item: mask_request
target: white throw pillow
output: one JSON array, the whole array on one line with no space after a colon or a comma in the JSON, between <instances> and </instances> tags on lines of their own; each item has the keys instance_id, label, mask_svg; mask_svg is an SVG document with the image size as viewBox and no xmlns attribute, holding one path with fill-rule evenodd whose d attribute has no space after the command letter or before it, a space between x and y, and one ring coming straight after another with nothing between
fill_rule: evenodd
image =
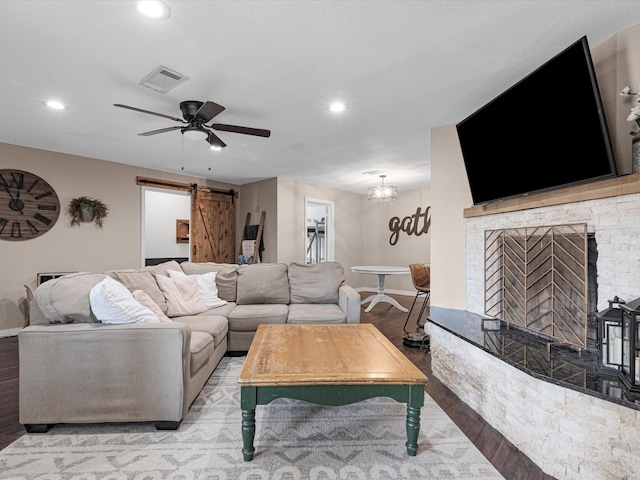
<instances>
[{"instance_id":1,"label":"white throw pillow","mask_svg":"<svg viewBox=\"0 0 640 480\"><path fill-rule=\"evenodd\" d=\"M199 293L197 280L192 277L187 277L176 279L160 275L156 275L157 282L164 295L167 302L167 310L166 315L170 317L194 315L204 312L207 308L201 298Z\"/></svg>"},{"instance_id":2,"label":"white throw pillow","mask_svg":"<svg viewBox=\"0 0 640 480\"><path fill-rule=\"evenodd\" d=\"M100 322L108 324L145 323L159 322L158 317L148 308L136 301L130 291L121 283L110 277L106 278L94 286L90 291L90 303L92 312Z\"/></svg>"},{"instance_id":3,"label":"white throw pillow","mask_svg":"<svg viewBox=\"0 0 640 480\"><path fill-rule=\"evenodd\" d=\"M202 274L190 275L191 277L195 277L197 280L199 294L208 309L213 308L227 304L227 301L221 300L218 296L218 291L216 283L216 278L217 272L207 272L209 273ZM167 270L169 277L175 279L183 278L187 276L183 271Z\"/></svg>"}]
</instances>

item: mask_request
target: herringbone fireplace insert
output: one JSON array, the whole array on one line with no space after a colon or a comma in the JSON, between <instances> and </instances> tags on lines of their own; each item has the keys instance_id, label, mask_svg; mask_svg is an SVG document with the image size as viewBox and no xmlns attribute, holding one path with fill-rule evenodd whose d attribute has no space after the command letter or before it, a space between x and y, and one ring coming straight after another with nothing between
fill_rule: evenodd
<instances>
[{"instance_id":1,"label":"herringbone fireplace insert","mask_svg":"<svg viewBox=\"0 0 640 480\"><path fill-rule=\"evenodd\" d=\"M596 275L589 275L590 268L595 268L595 259L590 259L589 237L586 223L502 229L485 231L485 314L502 320L512 325L549 337L555 343L573 346L579 349L597 348L595 331L589 332L595 324L590 318L595 312L595 298L590 302L590 297L597 295ZM591 248L592 256L597 255L595 248Z\"/></svg>"}]
</instances>

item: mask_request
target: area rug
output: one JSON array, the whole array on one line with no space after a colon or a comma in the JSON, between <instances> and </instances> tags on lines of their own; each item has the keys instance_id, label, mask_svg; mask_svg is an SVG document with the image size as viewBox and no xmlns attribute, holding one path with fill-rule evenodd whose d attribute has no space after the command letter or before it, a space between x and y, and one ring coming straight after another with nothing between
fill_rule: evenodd
<instances>
[{"instance_id":1,"label":"area rug","mask_svg":"<svg viewBox=\"0 0 640 480\"><path fill-rule=\"evenodd\" d=\"M417 456L411 457L406 454L406 406L388 398L377 398L342 407L323 407L300 401L281 399L256 409L255 455L253 461L245 462L242 455L240 392L237 379L245 357L224 357L177 431L156 431L151 423L74 425L56 425L44 434L26 434L0 452L0 479L23 480L195 480L404 479L502 479L500 475L429 396L425 396L425 405L421 411L421 425Z\"/></svg>"}]
</instances>

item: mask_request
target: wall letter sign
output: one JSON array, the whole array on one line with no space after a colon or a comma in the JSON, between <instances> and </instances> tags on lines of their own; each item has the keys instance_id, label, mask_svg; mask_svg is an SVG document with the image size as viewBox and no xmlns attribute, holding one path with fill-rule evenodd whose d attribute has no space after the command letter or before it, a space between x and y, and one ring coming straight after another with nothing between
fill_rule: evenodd
<instances>
[{"instance_id":1,"label":"wall letter sign","mask_svg":"<svg viewBox=\"0 0 640 480\"><path fill-rule=\"evenodd\" d=\"M415 214L403 218L401 221L399 217L392 217L389 222L389 228L392 233L389 240L390 245L394 245L397 243L400 231L404 231L409 235L414 235L419 236L428 233L431 221L429 216L430 206L425 209L423 214L420 207L418 207Z\"/></svg>"}]
</instances>

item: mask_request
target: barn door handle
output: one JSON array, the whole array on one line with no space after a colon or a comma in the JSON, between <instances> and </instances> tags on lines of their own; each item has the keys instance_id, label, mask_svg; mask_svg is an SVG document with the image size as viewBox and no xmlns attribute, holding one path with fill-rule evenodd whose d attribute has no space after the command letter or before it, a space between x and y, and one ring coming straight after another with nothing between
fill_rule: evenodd
<instances>
[{"instance_id":1,"label":"barn door handle","mask_svg":"<svg viewBox=\"0 0 640 480\"><path fill-rule=\"evenodd\" d=\"M196 255L197 247L195 244L193 247L193 255Z\"/></svg>"}]
</instances>

